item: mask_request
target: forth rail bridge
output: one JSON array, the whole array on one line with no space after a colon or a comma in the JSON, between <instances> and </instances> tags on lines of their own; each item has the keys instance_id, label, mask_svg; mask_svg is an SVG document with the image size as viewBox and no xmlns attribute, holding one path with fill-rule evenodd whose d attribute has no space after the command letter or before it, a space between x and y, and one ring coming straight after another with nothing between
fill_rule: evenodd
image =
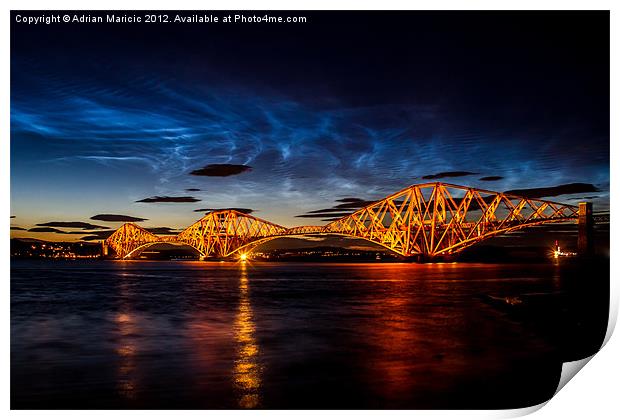
<instances>
[{"instance_id":1,"label":"forth rail bridge","mask_svg":"<svg viewBox=\"0 0 620 420\"><path fill-rule=\"evenodd\" d=\"M158 236L133 223L124 224L103 242L103 255L109 255L111 249L116 258L127 259L135 258L143 250L156 243L169 243L190 246L200 253L201 258L212 257L235 257L249 252L258 245L277 238L296 236L321 235L337 235L363 239L382 246L399 255L424 260L448 258L471 246L492 237L525 228L551 223L579 222L579 254L591 253L593 222L591 203L581 203L577 206L445 183L434 182L410 186L323 226L300 226L288 228L256 217L233 210L212 211L177 235Z\"/></svg>"}]
</instances>

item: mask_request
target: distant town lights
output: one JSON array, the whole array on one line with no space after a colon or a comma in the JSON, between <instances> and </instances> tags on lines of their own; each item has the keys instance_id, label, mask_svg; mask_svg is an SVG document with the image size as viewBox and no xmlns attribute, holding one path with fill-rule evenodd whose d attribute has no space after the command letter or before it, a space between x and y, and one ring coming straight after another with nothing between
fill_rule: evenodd
<instances>
[{"instance_id":1,"label":"distant town lights","mask_svg":"<svg viewBox=\"0 0 620 420\"><path fill-rule=\"evenodd\" d=\"M556 240L555 244L555 248L553 252L553 255L555 259L557 259L561 257L573 257L577 255L577 253L575 252L566 251L562 251L558 243Z\"/></svg>"}]
</instances>

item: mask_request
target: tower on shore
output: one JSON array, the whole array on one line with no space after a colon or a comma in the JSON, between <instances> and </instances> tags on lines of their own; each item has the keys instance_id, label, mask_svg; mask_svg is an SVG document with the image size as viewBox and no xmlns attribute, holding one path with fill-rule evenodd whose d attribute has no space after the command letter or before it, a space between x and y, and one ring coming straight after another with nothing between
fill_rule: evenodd
<instances>
[{"instance_id":1,"label":"tower on shore","mask_svg":"<svg viewBox=\"0 0 620 420\"><path fill-rule=\"evenodd\" d=\"M578 219L578 254L582 257L590 257L594 255L594 243L593 239L594 227L593 216L592 203L588 202L579 202Z\"/></svg>"}]
</instances>

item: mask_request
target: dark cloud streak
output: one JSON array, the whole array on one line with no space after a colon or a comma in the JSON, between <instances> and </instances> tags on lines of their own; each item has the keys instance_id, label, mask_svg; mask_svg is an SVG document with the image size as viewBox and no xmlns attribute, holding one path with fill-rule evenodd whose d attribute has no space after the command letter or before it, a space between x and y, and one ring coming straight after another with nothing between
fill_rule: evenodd
<instances>
[{"instance_id":1,"label":"dark cloud streak","mask_svg":"<svg viewBox=\"0 0 620 420\"><path fill-rule=\"evenodd\" d=\"M254 209L246 208L202 208L194 210L194 212L202 212L206 213L210 212L219 211L231 210L246 214L250 214L254 212L255 211Z\"/></svg>"},{"instance_id":2,"label":"dark cloud streak","mask_svg":"<svg viewBox=\"0 0 620 420\"><path fill-rule=\"evenodd\" d=\"M474 172L460 171L449 171L445 172L440 172L435 174L427 175L423 176L422 179L427 180L431 180L447 178L456 177L462 177L471 175L475 175L479 174Z\"/></svg>"},{"instance_id":3,"label":"dark cloud streak","mask_svg":"<svg viewBox=\"0 0 620 420\"><path fill-rule=\"evenodd\" d=\"M54 221L50 222L36 224L36 226L49 227L73 228L84 229L109 229L105 226L95 225L89 223L83 222L63 222Z\"/></svg>"},{"instance_id":4,"label":"dark cloud streak","mask_svg":"<svg viewBox=\"0 0 620 420\"><path fill-rule=\"evenodd\" d=\"M91 220L98 220L110 222L139 222L148 220L148 219L130 216L125 215L111 214L100 214L90 217Z\"/></svg>"},{"instance_id":5,"label":"dark cloud streak","mask_svg":"<svg viewBox=\"0 0 620 420\"><path fill-rule=\"evenodd\" d=\"M599 192L600 190L595 185L584 183L573 183L569 184L565 184L551 187L544 187L524 189L518 189L505 191L505 194L509 194L531 198L538 198L553 197L572 194L594 192Z\"/></svg>"},{"instance_id":6,"label":"dark cloud streak","mask_svg":"<svg viewBox=\"0 0 620 420\"><path fill-rule=\"evenodd\" d=\"M154 234L159 235L175 235L181 232L181 230L168 227L145 227L145 229Z\"/></svg>"},{"instance_id":7,"label":"dark cloud streak","mask_svg":"<svg viewBox=\"0 0 620 420\"><path fill-rule=\"evenodd\" d=\"M332 221L352 213L375 202L354 197L346 197L335 200L338 204L330 208L324 208L322 209L309 211L304 214L295 216L299 218L322 218L329 217L323 221Z\"/></svg>"},{"instance_id":8,"label":"dark cloud streak","mask_svg":"<svg viewBox=\"0 0 620 420\"><path fill-rule=\"evenodd\" d=\"M252 168L250 166L238 164L210 164L200 169L194 170L190 172L190 175L198 176L219 177L225 177L229 176L236 175L246 172L251 171Z\"/></svg>"},{"instance_id":9,"label":"dark cloud streak","mask_svg":"<svg viewBox=\"0 0 620 420\"><path fill-rule=\"evenodd\" d=\"M191 203L201 201L201 200L194 197L188 196L154 196L152 197L145 198L141 200L137 200L136 202L141 203Z\"/></svg>"},{"instance_id":10,"label":"dark cloud streak","mask_svg":"<svg viewBox=\"0 0 620 420\"><path fill-rule=\"evenodd\" d=\"M339 213L324 213L308 214L304 214L295 216L295 217L302 218L323 218L327 217L334 218L338 218L350 215L353 212L341 212Z\"/></svg>"}]
</instances>

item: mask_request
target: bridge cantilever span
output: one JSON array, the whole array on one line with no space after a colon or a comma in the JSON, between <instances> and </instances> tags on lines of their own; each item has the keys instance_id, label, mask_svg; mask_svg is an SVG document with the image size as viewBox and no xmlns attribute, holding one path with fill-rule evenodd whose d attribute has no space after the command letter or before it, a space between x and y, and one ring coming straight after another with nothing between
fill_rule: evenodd
<instances>
[{"instance_id":1,"label":"bridge cantilever span","mask_svg":"<svg viewBox=\"0 0 620 420\"><path fill-rule=\"evenodd\" d=\"M544 224L577 221L579 217L579 207L550 201L535 199L475 188L435 182L410 186L323 226L301 226L287 228L256 217L233 210L224 210L211 212L175 236L158 236L133 223L124 224L104 242L104 248L112 249L118 258L132 258L143 249L155 243L167 242L189 245L195 249L204 257L211 256L224 257L249 250L260 244L279 237L306 235L339 235L364 239L384 247L403 256L422 256L430 258L455 254L488 238L523 228Z\"/></svg>"}]
</instances>

